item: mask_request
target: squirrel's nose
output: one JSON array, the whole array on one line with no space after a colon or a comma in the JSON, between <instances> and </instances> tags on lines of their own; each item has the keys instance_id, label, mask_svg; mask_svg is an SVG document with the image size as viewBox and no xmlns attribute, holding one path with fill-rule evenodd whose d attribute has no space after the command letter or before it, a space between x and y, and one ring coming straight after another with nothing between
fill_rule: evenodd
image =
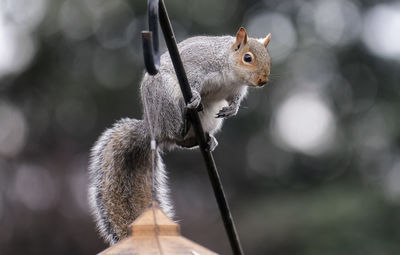
<instances>
[{"instance_id":1,"label":"squirrel's nose","mask_svg":"<svg viewBox=\"0 0 400 255\"><path fill-rule=\"evenodd\" d=\"M257 85L260 86L265 86L263 85L267 84L268 80L266 77L261 77L263 78L259 78L257 81Z\"/></svg>"}]
</instances>

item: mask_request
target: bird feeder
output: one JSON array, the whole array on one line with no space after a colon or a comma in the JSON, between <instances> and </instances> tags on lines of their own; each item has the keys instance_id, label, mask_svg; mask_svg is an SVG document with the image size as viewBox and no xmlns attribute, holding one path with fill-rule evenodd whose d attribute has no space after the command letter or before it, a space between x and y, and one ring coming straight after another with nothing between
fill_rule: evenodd
<instances>
[{"instance_id":1,"label":"bird feeder","mask_svg":"<svg viewBox=\"0 0 400 255\"><path fill-rule=\"evenodd\" d=\"M107 249L100 253L100 255L150 255L177 255L181 254L194 255L217 255L217 254L202 246L191 241L180 234L180 226L165 215L161 209L157 206L153 205L144 211L129 227L129 236Z\"/></svg>"}]
</instances>

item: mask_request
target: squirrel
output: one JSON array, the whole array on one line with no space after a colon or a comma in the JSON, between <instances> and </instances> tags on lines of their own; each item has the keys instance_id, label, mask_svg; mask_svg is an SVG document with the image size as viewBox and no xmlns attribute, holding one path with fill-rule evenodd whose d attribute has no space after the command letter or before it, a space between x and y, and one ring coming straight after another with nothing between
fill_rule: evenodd
<instances>
[{"instance_id":1,"label":"squirrel","mask_svg":"<svg viewBox=\"0 0 400 255\"><path fill-rule=\"evenodd\" d=\"M159 72L154 76L145 74L141 82L140 92L144 110L143 120L124 118L105 131L96 142L91 151L89 165L89 185L88 194L90 207L101 236L112 245L128 235L128 226L152 202L153 180L156 198L163 210L170 218L174 215L168 194L167 179L161 156L163 149L177 147L192 148L198 145L194 132L186 119L186 109L197 109L201 102L203 108L199 113L204 130L208 135L208 144L211 151L218 145L214 135L221 127L223 119L237 115L241 100L246 96L248 87L261 87L269 81L271 59L267 50L267 46L271 38L271 33L262 39L249 38L245 29L241 27L235 36L198 36L187 39L179 43L178 47L193 95L189 103L185 104L171 60L167 52L161 55ZM157 144L156 153L152 156L150 143L153 136ZM151 176L153 166L155 177Z\"/></svg>"}]
</instances>

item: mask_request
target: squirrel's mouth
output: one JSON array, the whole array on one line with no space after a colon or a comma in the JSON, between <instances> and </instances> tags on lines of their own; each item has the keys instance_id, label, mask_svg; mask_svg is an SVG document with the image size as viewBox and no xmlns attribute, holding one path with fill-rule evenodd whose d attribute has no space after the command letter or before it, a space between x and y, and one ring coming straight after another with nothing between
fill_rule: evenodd
<instances>
[{"instance_id":1,"label":"squirrel's mouth","mask_svg":"<svg viewBox=\"0 0 400 255\"><path fill-rule=\"evenodd\" d=\"M261 81L257 83L257 85L258 87L262 87L267 84L267 81Z\"/></svg>"},{"instance_id":2,"label":"squirrel's mouth","mask_svg":"<svg viewBox=\"0 0 400 255\"><path fill-rule=\"evenodd\" d=\"M268 79L266 78L261 78L257 79L254 85L257 87L262 87L268 83Z\"/></svg>"}]
</instances>

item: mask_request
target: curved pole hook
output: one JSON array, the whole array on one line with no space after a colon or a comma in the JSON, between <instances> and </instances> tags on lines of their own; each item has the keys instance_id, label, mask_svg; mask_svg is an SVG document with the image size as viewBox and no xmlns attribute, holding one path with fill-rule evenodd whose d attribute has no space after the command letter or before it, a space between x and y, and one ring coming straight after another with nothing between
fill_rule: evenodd
<instances>
[{"instance_id":1,"label":"curved pole hook","mask_svg":"<svg viewBox=\"0 0 400 255\"><path fill-rule=\"evenodd\" d=\"M159 47L158 24L159 16L158 14L159 0L148 0L148 13L149 31L142 31L142 42L144 58L145 65L147 72L151 75L155 75L158 73L160 62Z\"/></svg>"}]
</instances>

